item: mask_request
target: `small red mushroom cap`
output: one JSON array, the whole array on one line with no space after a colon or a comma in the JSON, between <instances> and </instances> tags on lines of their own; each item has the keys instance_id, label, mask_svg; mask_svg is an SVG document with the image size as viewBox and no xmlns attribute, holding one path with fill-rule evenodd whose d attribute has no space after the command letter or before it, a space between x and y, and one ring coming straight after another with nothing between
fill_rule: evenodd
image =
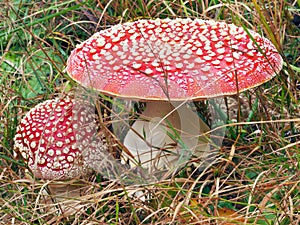
<instances>
[{"instance_id":1,"label":"small red mushroom cap","mask_svg":"<svg viewBox=\"0 0 300 225\"><path fill-rule=\"evenodd\" d=\"M77 46L72 52L68 60L66 70L72 78L85 86L93 88L105 94L127 98L132 98L144 100L191 100L235 94L261 84L271 79L281 70L283 62L282 58L270 41L250 29L246 32L244 28L218 21L197 19L156 19L154 20L142 20L124 23L96 33L87 40Z\"/></svg>"},{"instance_id":2,"label":"small red mushroom cap","mask_svg":"<svg viewBox=\"0 0 300 225\"><path fill-rule=\"evenodd\" d=\"M29 167L33 172L36 178L63 180L82 175L87 172L88 165L83 161L83 151L92 152L96 152L97 146L102 143L100 139L96 140L97 128L95 120L94 108L86 102L80 101L66 96L66 98L58 98L42 102L28 112L21 121L17 129L15 137L15 148L27 162Z\"/></svg>"}]
</instances>

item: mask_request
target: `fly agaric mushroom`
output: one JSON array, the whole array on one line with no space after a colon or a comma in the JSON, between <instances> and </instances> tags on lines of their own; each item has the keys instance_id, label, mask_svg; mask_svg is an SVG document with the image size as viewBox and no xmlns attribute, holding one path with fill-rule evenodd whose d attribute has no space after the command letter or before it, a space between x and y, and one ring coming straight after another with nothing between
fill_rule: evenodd
<instances>
[{"instance_id":1,"label":"fly agaric mushroom","mask_svg":"<svg viewBox=\"0 0 300 225\"><path fill-rule=\"evenodd\" d=\"M152 149L151 142L158 138L157 142L158 148L164 148L160 145L165 143L166 139L160 137L164 132L164 128L156 130L157 134L146 133L145 127L151 127L152 118L167 119L179 132L183 124L181 124L172 102L180 102L193 101L235 94L260 85L274 77L282 68L283 60L272 43L252 30L248 30L225 22L197 19L156 19L154 20L140 20L116 25L96 33L91 37L77 46L72 52L68 60L66 70L72 79L87 87L94 89L108 95L128 99L135 99L147 102L147 107L140 119L134 123L124 140L124 144L133 155L137 155L141 146L147 146L147 151ZM152 140L141 140L146 136L151 136ZM203 130L199 129L199 134L208 128L204 126ZM150 122L144 121L144 118L149 118Z\"/></svg>"},{"instance_id":2,"label":"fly agaric mushroom","mask_svg":"<svg viewBox=\"0 0 300 225\"><path fill-rule=\"evenodd\" d=\"M46 180L51 180L47 186L51 194L51 198L47 195L48 191L43 196L44 202L47 206L49 202L55 200L55 203L61 203L59 208L49 206L48 210L63 210L64 215L72 214L84 206L79 204L76 198L86 191L84 183L79 180L70 180L74 177L85 176L92 170L89 166L90 162L85 160L93 160L93 155L107 155L107 145L102 141L102 137L97 136L98 125L96 121L96 116L94 107L86 100L77 99L67 96L67 97L44 101L33 108L23 117L17 129L15 137L15 151L20 153L27 163L29 168L33 173L35 178L40 178ZM106 159L102 156L104 165ZM70 200L65 202L66 197Z\"/></svg>"},{"instance_id":3,"label":"fly agaric mushroom","mask_svg":"<svg viewBox=\"0 0 300 225\"><path fill-rule=\"evenodd\" d=\"M101 151L105 150L105 145L94 135L98 132L93 107L85 102L66 97L67 98L58 98L51 100L47 100L39 104L28 112L21 121L17 129L15 137L15 149L27 162L29 167L36 178L51 180L64 180L69 179L86 174L88 170L88 163L84 161L82 155L88 152L94 152L96 149Z\"/></svg>"}]
</instances>

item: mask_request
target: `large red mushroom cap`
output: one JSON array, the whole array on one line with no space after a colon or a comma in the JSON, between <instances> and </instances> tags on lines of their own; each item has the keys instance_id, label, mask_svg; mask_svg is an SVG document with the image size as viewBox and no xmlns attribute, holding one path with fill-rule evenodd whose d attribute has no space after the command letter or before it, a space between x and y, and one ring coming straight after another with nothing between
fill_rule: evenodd
<instances>
[{"instance_id":1,"label":"large red mushroom cap","mask_svg":"<svg viewBox=\"0 0 300 225\"><path fill-rule=\"evenodd\" d=\"M218 21L197 19L156 19L154 20L142 20L124 23L96 33L87 40L77 46L72 52L68 60L66 70L72 78L85 86L94 88L102 93L120 97L147 100L193 100L234 94L259 85L273 78L282 68L283 60L272 43L252 30L246 32L244 28Z\"/></svg>"},{"instance_id":2,"label":"large red mushroom cap","mask_svg":"<svg viewBox=\"0 0 300 225\"><path fill-rule=\"evenodd\" d=\"M94 153L100 150L103 151L103 143L95 136L97 133L97 126L95 118L94 108L90 104L85 101L72 99L74 98L66 97L45 101L39 104L28 112L21 121L17 129L15 137L15 148L27 162L29 167L33 172L36 178L63 180L85 174L88 170L88 165L83 159L83 153L91 152Z\"/></svg>"}]
</instances>

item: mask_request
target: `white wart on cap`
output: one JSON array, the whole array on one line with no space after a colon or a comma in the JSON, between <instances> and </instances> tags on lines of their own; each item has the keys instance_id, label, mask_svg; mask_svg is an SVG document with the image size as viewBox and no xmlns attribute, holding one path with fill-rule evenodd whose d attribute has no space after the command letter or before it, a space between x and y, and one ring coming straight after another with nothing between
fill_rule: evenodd
<instances>
[{"instance_id":1,"label":"white wart on cap","mask_svg":"<svg viewBox=\"0 0 300 225\"><path fill-rule=\"evenodd\" d=\"M83 161L82 152L95 152L97 148L102 144L101 140L96 138L97 130L94 109L89 103L67 97L65 98L58 98L42 102L28 112L21 121L17 129L15 137L15 148L27 162L29 167L37 178L63 180L75 177L86 173L88 169L87 163ZM99 149L103 150L103 146Z\"/></svg>"}]
</instances>

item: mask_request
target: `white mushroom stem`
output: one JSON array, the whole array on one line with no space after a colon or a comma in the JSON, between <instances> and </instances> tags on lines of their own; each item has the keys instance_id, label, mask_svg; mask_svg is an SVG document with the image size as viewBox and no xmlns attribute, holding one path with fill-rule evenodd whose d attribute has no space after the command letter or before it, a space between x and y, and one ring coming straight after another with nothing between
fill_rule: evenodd
<instances>
[{"instance_id":1,"label":"white mushroom stem","mask_svg":"<svg viewBox=\"0 0 300 225\"><path fill-rule=\"evenodd\" d=\"M198 141L201 135L209 130L208 126L204 122L200 120L196 113L186 107L186 105L178 103L162 102L148 102L145 110L138 120L134 123L124 139L124 144L134 157L136 161L146 168L158 169L167 168L173 168L183 163L193 155L195 155L195 151L199 152L207 150L208 145L207 141Z\"/></svg>"},{"instance_id":2,"label":"white mushroom stem","mask_svg":"<svg viewBox=\"0 0 300 225\"><path fill-rule=\"evenodd\" d=\"M55 197L57 197L56 200L57 201L63 201L68 199L69 198L76 198L80 197L83 192L86 191L86 186L85 188L84 183L77 180L73 180L69 181L51 181L48 185L49 190L51 195Z\"/></svg>"},{"instance_id":3,"label":"white mushroom stem","mask_svg":"<svg viewBox=\"0 0 300 225\"><path fill-rule=\"evenodd\" d=\"M47 185L49 191L43 190L43 197L41 202L45 204L45 209L49 212L57 211L65 215L69 215L73 214L84 206L80 202L80 197L83 193L87 191L87 189L82 181L71 181L50 181Z\"/></svg>"}]
</instances>

